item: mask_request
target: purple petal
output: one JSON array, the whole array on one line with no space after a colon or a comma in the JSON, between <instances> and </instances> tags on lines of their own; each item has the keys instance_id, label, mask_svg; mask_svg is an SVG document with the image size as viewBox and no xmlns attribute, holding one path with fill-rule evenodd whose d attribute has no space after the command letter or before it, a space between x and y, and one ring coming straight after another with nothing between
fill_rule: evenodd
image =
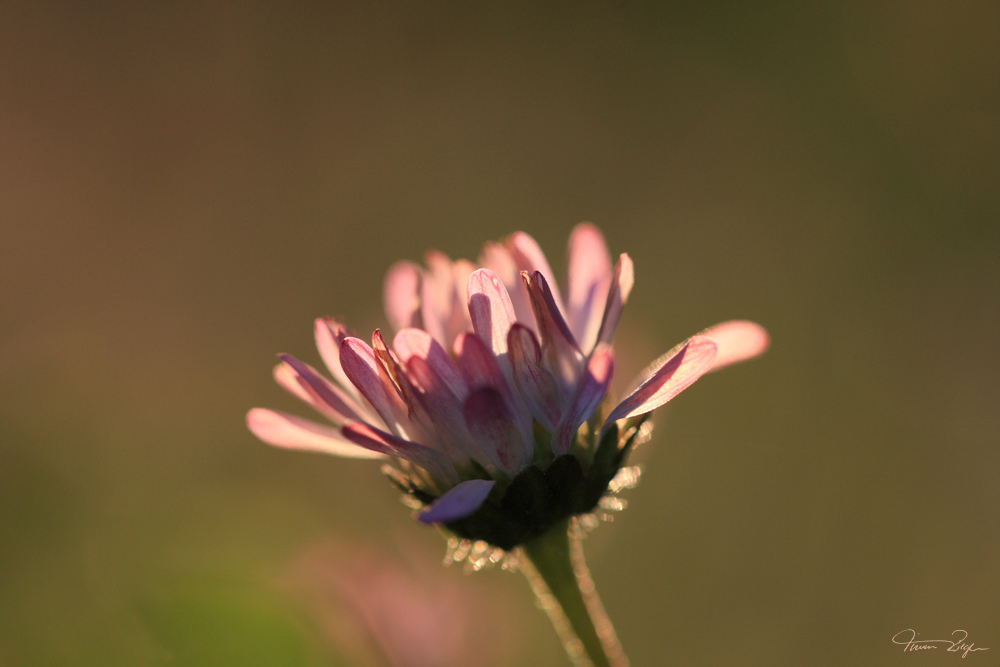
<instances>
[{"instance_id":1,"label":"purple petal","mask_svg":"<svg viewBox=\"0 0 1000 667\"><path fill-rule=\"evenodd\" d=\"M530 462L531 451L527 448L509 407L500 392L491 387L481 387L470 392L463 405L463 413L467 427L478 443L490 453L500 469L509 475L515 474Z\"/></svg>"},{"instance_id":2,"label":"purple petal","mask_svg":"<svg viewBox=\"0 0 1000 667\"><path fill-rule=\"evenodd\" d=\"M667 402L692 384L712 367L716 354L716 345L712 340L699 336L694 336L663 364L629 396L618 405L607 418L606 424L622 419L648 413Z\"/></svg>"},{"instance_id":3,"label":"purple petal","mask_svg":"<svg viewBox=\"0 0 1000 667\"><path fill-rule=\"evenodd\" d=\"M341 430L346 439L366 449L409 461L425 469L439 480L453 484L459 481L453 465L442 453L419 444L402 439L360 422L345 425Z\"/></svg>"},{"instance_id":4,"label":"purple petal","mask_svg":"<svg viewBox=\"0 0 1000 667\"><path fill-rule=\"evenodd\" d=\"M526 327L518 323L512 327L508 336L509 358L512 366L515 382L531 413L548 432L553 432L560 419L562 409L561 400L561 392L557 383L550 373L540 366L541 355L539 346L532 332Z\"/></svg>"},{"instance_id":5,"label":"purple petal","mask_svg":"<svg viewBox=\"0 0 1000 667\"><path fill-rule=\"evenodd\" d=\"M612 279L612 265L603 235L593 224L581 223L574 228L570 236L567 253L566 318L570 329L583 351L589 352L596 344L610 284Z\"/></svg>"},{"instance_id":6,"label":"purple petal","mask_svg":"<svg viewBox=\"0 0 1000 667\"><path fill-rule=\"evenodd\" d=\"M387 318L392 327L397 331L407 327L420 326L420 297L421 269L411 262L402 261L393 265L386 274L383 287L383 300Z\"/></svg>"},{"instance_id":7,"label":"purple petal","mask_svg":"<svg viewBox=\"0 0 1000 667\"><path fill-rule=\"evenodd\" d=\"M560 380L564 389L574 386L583 366L584 359L555 302L553 293L543 275L537 271L532 274L522 272L522 279L530 295L536 319L541 346L543 365Z\"/></svg>"},{"instance_id":8,"label":"purple petal","mask_svg":"<svg viewBox=\"0 0 1000 667\"><path fill-rule=\"evenodd\" d=\"M710 371L715 371L730 365L748 360L763 354L768 348L770 344L770 339L766 330L758 324L748 321L729 321L713 326L700 334L716 343L718 350L713 364Z\"/></svg>"},{"instance_id":9,"label":"purple petal","mask_svg":"<svg viewBox=\"0 0 1000 667\"><path fill-rule=\"evenodd\" d=\"M628 255L623 253L616 264L614 274L608 294L603 317L597 342L604 343L610 343L624 307L634 283L634 273L632 261Z\"/></svg>"},{"instance_id":10,"label":"purple petal","mask_svg":"<svg viewBox=\"0 0 1000 667\"><path fill-rule=\"evenodd\" d=\"M606 393L612 379L614 363L613 352L609 346L599 345L590 357L585 371L582 376L568 408L557 428L556 436L553 440L552 445L555 456L569 453L574 435L582 424L592 416Z\"/></svg>"},{"instance_id":11,"label":"purple petal","mask_svg":"<svg viewBox=\"0 0 1000 667\"><path fill-rule=\"evenodd\" d=\"M408 408L394 387L386 385L382 375L383 371L371 348L364 341L351 337L344 340L341 346L341 365L350 380L393 432L400 435L405 433L402 427L408 413Z\"/></svg>"},{"instance_id":12,"label":"purple petal","mask_svg":"<svg viewBox=\"0 0 1000 667\"><path fill-rule=\"evenodd\" d=\"M460 483L449 490L418 516L419 521L427 524L451 522L473 514L486 500L495 483L493 480L473 479Z\"/></svg>"},{"instance_id":13,"label":"purple petal","mask_svg":"<svg viewBox=\"0 0 1000 667\"><path fill-rule=\"evenodd\" d=\"M284 369L279 367L275 369L274 377L282 386L298 397L305 400L335 423L342 424L347 421L363 420L368 416L347 393L323 377L312 367L287 354L278 355L285 365ZM302 393L293 390L288 385L293 378L300 386Z\"/></svg>"},{"instance_id":14,"label":"purple petal","mask_svg":"<svg viewBox=\"0 0 1000 667\"><path fill-rule=\"evenodd\" d=\"M246 418L247 426L254 435L266 443L279 447L297 450L321 452L343 457L363 459L384 458L383 454L360 447L345 438L338 429L324 426L289 414L261 408L254 408L248 412Z\"/></svg>"},{"instance_id":15,"label":"purple petal","mask_svg":"<svg viewBox=\"0 0 1000 667\"><path fill-rule=\"evenodd\" d=\"M352 335L346 327L329 317L315 319L314 327L314 335L318 351L328 369L336 381L345 389L356 396L356 390L343 371L340 361L340 347L344 339Z\"/></svg>"},{"instance_id":16,"label":"purple petal","mask_svg":"<svg viewBox=\"0 0 1000 667\"><path fill-rule=\"evenodd\" d=\"M516 320L510 298L502 282L497 275L487 269L480 269L471 273L468 284L468 308L475 333L493 352L498 357L507 354L507 334Z\"/></svg>"}]
</instances>

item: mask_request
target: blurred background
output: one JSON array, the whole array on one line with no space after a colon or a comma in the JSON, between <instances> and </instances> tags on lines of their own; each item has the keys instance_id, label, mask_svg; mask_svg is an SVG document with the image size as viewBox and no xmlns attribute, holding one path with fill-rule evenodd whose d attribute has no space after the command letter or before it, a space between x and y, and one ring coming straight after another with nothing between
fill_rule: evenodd
<instances>
[{"instance_id":1,"label":"blurred background","mask_svg":"<svg viewBox=\"0 0 1000 667\"><path fill-rule=\"evenodd\" d=\"M472 587L453 614L474 617L503 648L489 658L498 665L566 665L561 647L521 575L437 567L446 547L439 533L415 524L375 464L269 449L245 431L244 414L255 405L306 413L269 376L279 351L319 364L311 336L315 316L338 315L362 333L382 325L381 280L390 263L433 249L474 260L482 243L521 228L536 237L560 273L568 230L585 219L602 227L613 253L630 252L638 278L617 341L626 375L689 335L723 319L751 318L770 329L773 348L761 359L706 378L659 413L653 442L635 453L645 472L627 511L595 531L586 543L593 574L633 665L942 665L958 656L940 651L905 655L890 637L910 627L929 640L962 628L986 651L967 658L993 665L1000 650L1000 272L1000 4L993 2L623 2L525 3L2 3L0 19L0 665L383 665L373 645L345 647L315 599L367 549L409 563L417 585Z\"/></svg>"}]
</instances>

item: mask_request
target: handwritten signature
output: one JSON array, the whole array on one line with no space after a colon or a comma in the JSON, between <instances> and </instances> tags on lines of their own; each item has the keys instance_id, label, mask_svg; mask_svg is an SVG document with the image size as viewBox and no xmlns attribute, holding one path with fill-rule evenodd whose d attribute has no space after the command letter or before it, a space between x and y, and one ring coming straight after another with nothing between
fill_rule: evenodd
<instances>
[{"instance_id":1,"label":"handwritten signature","mask_svg":"<svg viewBox=\"0 0 1000 667\"><path fill-rule=\"evenodd\" d=\"M966 643L968 636L967 631L961 629L953 631L952 636L961 633L961 638L955 641L949 640L917 640L918 633L912 629L907 629L897 633L892 639L893 643L903 645L905 652L940 648L939 644L947 644L946 652L961 652L964 659L970 652L989 650L989 648L979 647L974 647L974 642Z\"/></svg>"}]
</instances>

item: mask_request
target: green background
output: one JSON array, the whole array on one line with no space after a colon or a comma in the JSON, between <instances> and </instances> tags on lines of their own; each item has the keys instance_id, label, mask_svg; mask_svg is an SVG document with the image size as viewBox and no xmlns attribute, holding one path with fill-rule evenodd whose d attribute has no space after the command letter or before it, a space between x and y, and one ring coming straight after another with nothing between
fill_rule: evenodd
<instances>
[{"instance_id":1,"label":"green background","mask_svg":"<svg viewBox=\"0 0 1000 667\"><path fill-rule=\"evenodd\" d=\"M567 233L582 219L602 227L613 253L630 252L638 279L618 339L623 374L721 319L751 318L769 329L773 347L763 358L706 378L660 412L653 443L636 453L646 471L625 512L586 542L593 574L633 665L942 665L961 658L940 651L905 654L889 638L906 627L939 639L962 627L985 652L968 655L969 663L994 664L1000 651L1000 273L1000 4L993 2L628 2L488 3L3 3L0 15L0 665L352 665L319 629L307 605L282 582L300 553L325 540L413 551L432 563L445 551L438 534L414 523L374 464L272 450L246 432L243 414L254 405L301 411L269 378L277 351L320 363L311 339L314 316L339 315L362 333L381 325L381 277L392 262L434 249L474 259L482 242L523 228L540 242L560 274ZM504 599L509 665L563 665L562 650L520 576L496 571L472 577ZM492 622L490 595L457 612Z\"/></svg>"}]
</instances>

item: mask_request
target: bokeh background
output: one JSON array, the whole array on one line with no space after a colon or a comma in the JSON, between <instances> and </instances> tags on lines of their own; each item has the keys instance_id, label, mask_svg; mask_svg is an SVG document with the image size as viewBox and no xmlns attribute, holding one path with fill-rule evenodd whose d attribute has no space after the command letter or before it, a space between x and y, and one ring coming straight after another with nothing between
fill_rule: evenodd
<instances>
[{"instance_id":1,"label":"bokeh background","mask_svg":"<svg viewBox=\"0 0 1000 667\"><path fill-rule=\"evenodd\" d=\"M1000 223L1000 4L990 0L657 3L625 1L557 3L2 3L0 22L0 665L378 665L335 643L302 590L302 555L333 541L341 553L380 548L436 564L445 547L437 532L415 525L375 465L269 449L245 431L243 414L254 405L299 410L269 377L278 351L318 363L311 336L314 316L339 315L363 332L382 325L381 278L390 263L435 249L474 259L482 242L522 229L537 237L560 272L567 233L582 219L601 226L613 251L632 254L638 279L619 337L624 365L633 370L687 336L723 319L748 318L765 324L774 340L766 357L706 378L660 412L654 442L636 453L646 472L628 510L587 540L591 569L634 665L942 665L959 657L939 651L905 655L889 639L903 628L941 639L960 627L988 651L969 655L968 662L995 665L1000 648ZM520 576L496 571L468 577L453 567L442 574L486 594L453 610L497 629L498 665L565 665L560 646Z\"/></svg>"}]
</instances>

